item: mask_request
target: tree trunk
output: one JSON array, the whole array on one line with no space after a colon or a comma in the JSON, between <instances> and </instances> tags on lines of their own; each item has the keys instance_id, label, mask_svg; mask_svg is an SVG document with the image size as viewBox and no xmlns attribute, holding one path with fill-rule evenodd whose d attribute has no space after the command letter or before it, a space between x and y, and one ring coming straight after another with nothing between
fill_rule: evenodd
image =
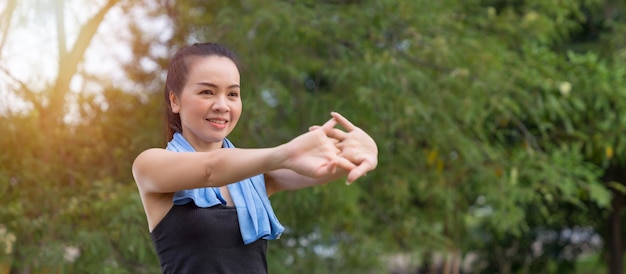
<instances>
[{"instance_id":1,"label":"tree trunk","mask_svg":"<svg viewBox=\"0 0 626 274\"><path fill-rule=\"evenodd\" d=\"M461 250L459 249L455 249L453 252L452 262L451 271L452 274L458 274L460 273L461 263Z\"/></svg>"},{"instance_id":2,"label":"tree trunk","mask_svg":"<svg viewBox=\"0 0 626 274\"><path fill-rule=\"evenodd\" d=\"M13 14L17 6L17 1L15 0L9 0L7 4L6 5L5 10L0 13L0 25L1 29L0 34L0 53L1 53L6 41L11 25L11 21L13 17Z\"/></svg>"},{"instance_id":3,"label":"tree trunk","mask_svg":"<svg viewBox=\"0 0 626 274\"><path fill-rule=\"evenodd\" d=\"M624 194L618 190L612 188L612 192L613 196L611 205L613 206L608 220L608 234L607 245L609 262L608 263L608 274L623 274L623 244L621 232L622 230L621 217L621 213L624 202Z\"/></svg>"},{"instance_id":4,"label":"tree trunk","mask_svg":"<svg viewBox=\"0 0 626 274\"><path fill-rule=\"evenodd\" d=\"M85 52L103 20L108 12L119 0L109 0L95 15L82 26L73 47L68 51L65 44L64 23L64 12L61 5L57 11L57 22L59 55L58 72L57 78L50 95L49 105L46 108L46 113L43 114L45 119L45 125L53 129L55 124L63 122L63 117L65 113L65 96L69 92L71 80L76 73L80 62L83 60Z\"/></svg>"}]
</instances>

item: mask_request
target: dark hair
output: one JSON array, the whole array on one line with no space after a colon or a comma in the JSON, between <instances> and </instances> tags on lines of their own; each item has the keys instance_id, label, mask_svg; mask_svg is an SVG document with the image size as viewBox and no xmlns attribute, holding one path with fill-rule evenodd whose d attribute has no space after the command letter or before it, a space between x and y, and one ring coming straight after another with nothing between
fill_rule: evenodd
<instances>
[{"instance_id":1,"label":"dark hair","mask_svg":"<svg viewBox=\"0 0 626 274\"><path fill-rule=\"evenodd\" d=\"M216 56L229 58L236 66L239 70L239 64L234 52L221 45L213 43L196 43L184 47L180 49L175 53L170 61L168 68L167 73L164 91L164 95L166 107L166 140L170 141L175 132L183 132L179 113L173 113L169 96L170 91L180 96L185 85L188 79L189 72L188 67L191 60L195 57L205 57Z\"/></svg>"}]
</instances>

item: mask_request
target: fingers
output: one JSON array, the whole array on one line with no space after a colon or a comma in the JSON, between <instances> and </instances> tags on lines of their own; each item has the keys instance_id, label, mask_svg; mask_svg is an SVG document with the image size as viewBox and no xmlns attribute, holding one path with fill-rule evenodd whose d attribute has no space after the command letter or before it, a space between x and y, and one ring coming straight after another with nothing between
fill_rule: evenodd
<instances>
[{"instance_id":1,"label":"fingers","mask_svg":"<svg viewBox=\"0 0 626 274\"><path fill-rule=\"evenodd\" d=\"M321 174L336 174L338 168L345 170L349 172L355 168L357 166L347 159L344 158L336 155L334 155L327 159L327 162L321 166L321 170L319 171L322 173L316 173L320 176L324 176Z\"/></svg>"},{"instance_id":2,"label":"fingers","mask_svg":"<svg viewBox=\"0 0 626 274\"><path fill-rule=\"evenodd\" d=\"M359 178L366 175L369 170L370 172L373 168L372 164L368 161L362 161L359 165L351 170L350 171L347 177L347 181L346 182L348 185L352 183L358 179Z\"/></svg>"},{"instance_id":3,"label":"fingers","mask_svg":"<svg viewBox=\"0 0 626 274\"><path fill-rule=\"evenodd\" d=\"M341 141L345 140L347 136L347 133L341 130L334 128L326 132L327 136L330 138L332 138Z\"/></svg>"},{"instance_id":4,"label":"fingers","mask_svg":"<svg viewBox=\"0 0 626 274\"><path fill-rule=\"evenodd\" d=\"M322 129L326 130L325 131L329 129L334 128L337 123L337 121L333 118L331 118L321 126L317 125L313 125L309 127L309 131L311 131L322 128Z\"/></svg>"},{"instance_id":5,"label":"fingers","mask_svg":"<svg viewBox=\"0 0 626 274\"><path fill-rule=\"evenodd\" d=\"M316 125L314 125L309 127L309 131L315 130L316 129L323 128L326 130L333 128L338 124L339 124L348 131L351 131L357 128L357 127L353 124L346 118L339 113L337 112L331 112L331 116L333 116L334 117L329 120L322 126Z\"/></svg>"},{"instance_id":6,"label":"fingers","mask_svg":"<svg viewBox=\"0 0 626 274\"><path fill-rule=\"evenodd\" d=\"M347 159L343 157L337 157L337 161L336 163L338 167L343 169L349 171L353 170L356 166L356 165Z\"/></svg>"},{"instance_id":7,"label":"fingers","mask_svg":"<svg viewBox=\"0 0 626 274\"><path fill-rule=\"evenodd\" d=\"M329 160L333 163L328 166L326 170L334 174L337 168L343 169L348 172L346 181L347 185L352 183L372 170L375 169L377 164L375 142L372 147L369 141L371 138L347 119L337 112L331 112L332 118L323 124L322 126L316 125L309 127L309 131L320 129L333 144L333 157ZM343 129L334 128L339 124Z\"/></svg>"},{"instance_id":8,"label":"fingers","mask_svg":"<svg viewBox=\"0 0 626 274\"><path fill-rule=\"evenodd\" d=\"M310 126L308 130L311 131L319 129L323 129L327 136L328 137L332 139L334 144L336 144L340 142L345 139L346 139L347 135L348 134L343 131L339 129L333 127L335 127L337 123L334 117L329 120L322 126L316 125Z\"/></svg>"},{"instance_id":9,"label":"fingers","mask_svg":"<svg viewBox=\"0 0 626 274\"><path fill-rule=\"evenodd\" d=\"M320 127L324 130L324 131L328 133L330 131L337 125L337 120L333 118L331 118L325 123Z\"/></svg>"},{"instance_id":10,"label":"fingers","mask_svg":"<svg viewBox=\"0 0 626 274\"><path fill-rule=\"evenodd\" d=\"M348 131L351 131L355 129L357 127L354 125L347 119L337 112L331 112L331 114L338 124L339 124Z\"/></svg>"},{"instance_id":11,"label":"fingers","mask_svg":"<svg viewBox=\"0 0 626 274\"><path fill-rule=\"evenodd\" d=\"M341 142L341 141L346 139L347 135L347 133L339 129L333 128L333 129L326 131L327 137L331 138L335 144ZM317 130L323 127L316 125L313 126L309 127L309 131Z\"/></svg>"},{"instance_id":12,"label":"fingers","mask_svg":"<svg viewBox=\"0 0 626 274\"><path fill-rule=\"evenodd\" d=\"M328 171L330 174L334 174L336 172L337 166L337 162L335 161L331 161L331 162L328 167Z\"/></svg>"}]
</instances>

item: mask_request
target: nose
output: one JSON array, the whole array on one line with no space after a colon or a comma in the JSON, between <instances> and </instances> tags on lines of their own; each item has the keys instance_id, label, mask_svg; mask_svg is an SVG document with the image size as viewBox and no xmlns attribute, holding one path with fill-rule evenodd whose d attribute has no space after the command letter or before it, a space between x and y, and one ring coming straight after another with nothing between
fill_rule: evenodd
<instances>
[{"instance_id":1,"label":"nose","mask_svg":"<svg viewBox=\"0 0 626 274\"><path fill-rule=\"evenodd\" d=\"M214 111L221 112L227 112L229 109L227 101L227 98L224 96L217 96L212 106L212 108Z\"/></svg>"}]
</instances>

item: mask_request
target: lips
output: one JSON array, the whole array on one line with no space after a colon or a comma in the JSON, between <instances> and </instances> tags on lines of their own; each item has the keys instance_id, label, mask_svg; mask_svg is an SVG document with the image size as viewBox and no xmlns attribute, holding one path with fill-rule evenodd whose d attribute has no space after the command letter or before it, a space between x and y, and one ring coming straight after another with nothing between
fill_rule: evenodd
<instances>
[{"instance_id":1,"label":"lips","mask_svg":"<svg viewBox=\"0 0 626 274\"><path fill-rule=\"evenodd\" d=\"M214 128L218 129L222 129L226 128L226 125L228 121L226 119L216 118L208 118L210 119L206 119Z\"/></svg>"},{"instance_id":2,"label":"lips","mask_svg":"<svg viewBox=\"0 0 626 274\"><path fill-rule=\"evenodd\" d=\"M226 124L227 121L226 120L218 119L207 119L209 122L217 124Z\"/></svg>"}]
</instances>

